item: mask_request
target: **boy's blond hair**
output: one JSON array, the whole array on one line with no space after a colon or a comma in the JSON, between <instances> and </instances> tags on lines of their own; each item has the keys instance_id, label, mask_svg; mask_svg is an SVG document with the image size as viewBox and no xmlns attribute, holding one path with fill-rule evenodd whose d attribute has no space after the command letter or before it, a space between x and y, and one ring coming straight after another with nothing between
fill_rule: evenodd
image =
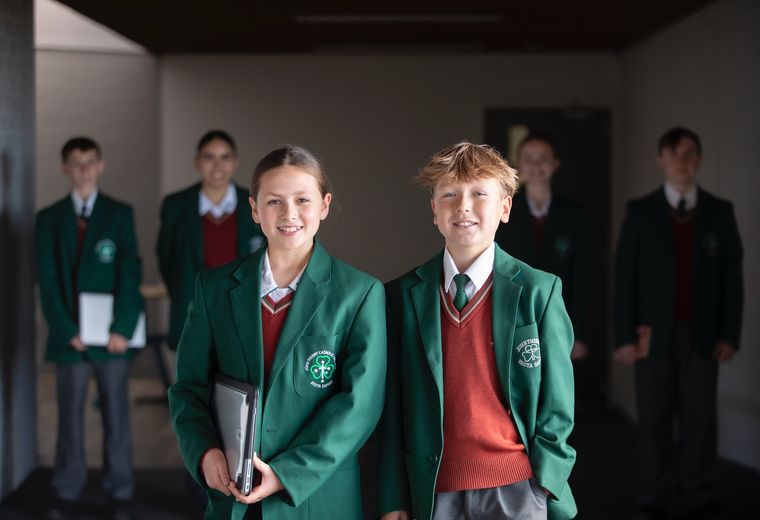
<instances>
[{"instance_id":1,"label":"boy's blond hair","mask_svg":"<svg viewBox=\"0 0 760 520\"><path fill-rule=\"evenodd\" d=\"M517 171L494 149L490 146L462 141L443 150L434 155L425 167L424 166L415 179L418 184L426 188L432 193L439 182L471 182L477 179L494 178L498 180L505 195L513 196L518 189L518 178Z\"/></svg>"}]
</instances>

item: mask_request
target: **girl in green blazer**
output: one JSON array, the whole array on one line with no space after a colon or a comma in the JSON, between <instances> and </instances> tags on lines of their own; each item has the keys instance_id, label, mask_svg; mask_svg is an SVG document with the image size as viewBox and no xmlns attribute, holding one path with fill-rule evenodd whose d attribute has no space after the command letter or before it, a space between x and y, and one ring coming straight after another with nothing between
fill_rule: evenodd
<instances>
[{"instance_id":1,"label":"girl in green blazer","mask_svg":"<svg viewBox=\"0 0 760 520\"><path fill-rule=\"evenodd\" d=\"M171 349L176 349L186 316L188 306L193 296L195 279L202 269L213 266L215 258L208 258L206 253L213 244L204 243L204 228L214 230L220 226L208 226L206 213L212 214L217 205L220 220L228 215L236 236L231 258L222 257L222 263L250 254L260 248L265 241L259 229L252 220L248 204L248 190L235 184L232 179L238 165L238 160L235 141L228 133L221 130L211 130L202 136L198 144L194 164L201 177L201 182L166 196L163 201L160 212L161 220L156 250L161 274L170 296L170 324L167 342Z\"/></svg>"},{"instance_id":2,"label":"girl in green blazer","mask_svg":"<svg viewBox=\"0 0 760 520\"><path fill-rule=\"evenodd\" d=\"M314 238L321 220L327 218L331 198L321 166L309 152L291 145L271 152L258 165L253 175L250 203L254 220L261 225L269 246L231 264L200 272L178 349L177 382L169 390L170 407L182 457L193 477L210 491L206 518L261 518L266 519L361 518L361 500L357 453L374 429L382 410L386 361L385 301L383 287L377 280L331 257ZM261 483L244 497L232 482L209 409L212 379L216 372L260 387L255 467L261 474ZM281 329L277 330L276 317L278 312L288 312Z\"/></svg>"}]
</instances>

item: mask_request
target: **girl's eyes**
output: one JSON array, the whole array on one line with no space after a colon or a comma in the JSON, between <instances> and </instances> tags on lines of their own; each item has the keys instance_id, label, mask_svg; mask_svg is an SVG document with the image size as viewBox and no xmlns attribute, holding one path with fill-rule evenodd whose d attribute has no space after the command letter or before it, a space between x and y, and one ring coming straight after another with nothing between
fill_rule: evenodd
<instances>
[{"instance_id":1,"label":"girl's eyes","mask_svg":"<svg viewBox=\"0 0 760 520\"><path fill-rule=\"evenodd\" d=\"M268 205L277 205L281 204L281 201L276 199L272 199L267 202Z\"/></svg>"},{"instance_id":2,"label":"girl's eyes","mask_svg":"<svg viewBox=\"0 0 760 520\"><path fill-rule=\"evenodd\" d=\"M309 203L310 201L309 199L305 198L301 198L297 199L297 202L301 204Z\"/></svg>"},{"instance_id":3,"label":"girl's eyes","mask_svg":"<svg viewBox=\"0 0 760 520\"><path fill-rule=\"evenodd\" d=\"M452 198L456 195L453 193L445 193L441 196L444 198Z\"/></svg>"}]
</instances>

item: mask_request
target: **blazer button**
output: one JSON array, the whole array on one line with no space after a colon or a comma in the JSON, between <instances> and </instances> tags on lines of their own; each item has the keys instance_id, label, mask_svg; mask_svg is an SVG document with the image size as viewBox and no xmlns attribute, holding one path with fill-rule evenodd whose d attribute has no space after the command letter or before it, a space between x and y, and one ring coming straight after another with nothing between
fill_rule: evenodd
<instances>
[{"instance_id":1,"label":"blazer button","mask_svg":"<svg viewBox=\"0 0 760 520\"><path fill-rule=\"evenodd\" d=\"M432 455L430 455L429 460L431 464L434 464L438 462L438 455L434 454Z\"/></svg>"}]
</instances>

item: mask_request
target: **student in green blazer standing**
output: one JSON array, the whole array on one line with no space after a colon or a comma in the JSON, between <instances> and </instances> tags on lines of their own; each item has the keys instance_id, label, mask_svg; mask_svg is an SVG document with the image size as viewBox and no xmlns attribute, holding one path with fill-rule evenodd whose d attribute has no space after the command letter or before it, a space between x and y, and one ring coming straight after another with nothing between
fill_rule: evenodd
<instances>
[{"instance_id":1,"label":"student in green blazer standing","mask_svg":"<svg viewBox=\"0 0 760 520\"><path fill-rule=\"evenodd\" d=\"M552 178L560 166L560 159L555 142L551 136L540 132L531 132L521 142L518 149L518 169L524 192L515 196L509 222L500 226L496 234L496 242L507 252L532 266L559 276L563 283L563 298L573 324L575 339L571 355L572 360L584 359L588 353L588 297L590 282L590 271L589 246L586 229L586 220L583 210L568 200L552 192Z\"/></svg>"},{"instance_id":2,"label":"student in green blazer standing","mask_svg":"<svg viewBox=\"0 0 760 520\"><path fill-rule=\"evenodd\" d=\"M210 499L205 518L322 519L326 518L361 519L361 498L357 453L373 431L382 410L386 364L385 298L382 285L375 279L331 257L314 238L321 220L327 217L332 196L320 164L307 150L288 145L264 157L253 174L250 202L254 219L260 224L269 244L248 257L200 273L178 350L177 382L169 389L171 413L183 460L196 481L208 489ZM231 480L209 408L212 379L216 372L260 387L255 466L262 476L261 482L245 497Z\"/></svg>"},{"instance_id":3,"label":"student in green blazer standing","mask_svg":"<svg viewBox=\"0 0 760 520\"><path fill-rule=\"evenodd\" d=\"M638 423L640 474L638 518L665 518L674 490L678 490L686 518L707 518L716 512L712 483L717 452L717 381L719 364L731 360L738 351L743 307L742 246L731 203L717 198L696 185L695 178L702 159L702 146L698 135L689 129L677 127L667 131L659 140L657 163L664 174L664 184L652 193L628 203L617 252L615 317L616 325L616 360L633 365ZM678 420L678 435L674 446L673 418Z\"/></svg>"},{"instance_id":4,"label":"student in green blazer standing","mask_svg":"<svg viewBox=\"0 0 760 520\"><path fill-rule=\"evenodd\" d=\"M266 242L257 225L253 223L248 205L248 192L231 181L238 166L238 158L234 139L224 130L211 130L202 136L197 146L194 164L201 177L201 182L165 197L161 209L161 222L157 246L160 271L171 300L168 340L169 347L176 350L189 303L193 297L195 278L202 269L225 264L259 249Z\"/></svg>"},{"instance_id":5,"label":"student in green blazer standing","mask_svg":"<svg viewBox=\"0 0 760 520\"><path fill-rule=\"evenodd\" d=\"M56 365L58 412L58 432L53 480L57 501L49 513L50 518L73 518L77 513L77 506L86 482L83 422L86 396L91 373L95 373L104 428L104 466L103 487L111 500L114 518L129 518L134 486L132 470L128 389L129 362L132 352L128 350L128 342L134 332L143 303L139 290L141 271L134 228L132 208L107 196L98 190L97 183L105 168L100 149L92 139L79 137L66 142L62 150L62 171L70 179L71 189L69 195L38 213L35 228L37 268L41 304L49 329L45 358ZM79 293L110 293L114 298L113 316L107 348L85 345L80 338L78 308Z\"/></svg>"},{"instance_id":6,"label":"student in green blazer standing","mask_svg":"<svg viewBox=\"0 0 760 520\"><path fill-rule=\"evenodd\" d=\"M577 510L567 481L575 459L575 451L566 443L573 426L574 391L572 363L569 356L573 341L572 326L563 304L560 278L535 269L503 252L493 241L497 226L510 218L511 198L517 187L517 173L491 147L463 142L437 153L418 175L418 182L430 190L434 221L445 240L444 250L419 267L386 285L389 355L386 402L378 433L378 513L383 520L514 519L528 520L573 518Z\"/></svg>"}]
</instances>

